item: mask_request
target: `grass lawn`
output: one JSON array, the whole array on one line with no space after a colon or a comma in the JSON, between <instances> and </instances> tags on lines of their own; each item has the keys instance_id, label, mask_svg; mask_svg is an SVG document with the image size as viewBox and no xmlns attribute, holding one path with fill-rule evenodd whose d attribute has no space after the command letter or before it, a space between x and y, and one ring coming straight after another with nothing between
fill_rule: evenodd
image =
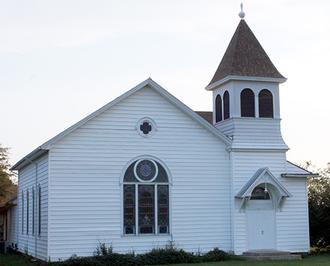
<instances>
[{"instance_id":1,"label":"grass lawn","mask_svg":"<svg viewBox=\"0 0 330 266\"><path fill-rule=\"evenodd\" d=\"M317 256L314 256L306 258L300 261L291 261L265 262L243 261L229 261L212 263L192 264L183 264L171 265L174 266L232 266L253 266L255 265L260 266L264 265L269 266L296 266L300 265L305 266L330 266L330 255L321 255ZM26 257L14 254L9 255L0 255L0 266L37 266L42 264L37 263L33 263L29 261ZM45 262L41 265L47 265Z\"/></svg>"}]
</instances>

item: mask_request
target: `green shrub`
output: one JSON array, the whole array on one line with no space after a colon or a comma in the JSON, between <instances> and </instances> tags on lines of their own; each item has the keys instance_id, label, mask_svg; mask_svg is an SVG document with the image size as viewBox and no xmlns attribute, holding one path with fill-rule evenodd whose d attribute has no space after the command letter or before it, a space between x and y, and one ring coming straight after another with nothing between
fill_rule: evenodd
<instances>
[{"instance_id":1,"label":"green shrub","mask_svg":"<svg viewBox=\"0 0 330 266\"><path fill-rule=\"evenodd\" d=\"M105 256L109 255L113 253L113 249L112 246L108 247L107 247L105 243L99 243L97 247L95 252L94 253L95 256Z\"/></svg>"},{"instance_id":2,"label":"green shrub","mask_svg":"<svg viewBox=\"0 0 330 266\"><path fill-rule=\"evenodd\" d=\"M192 263L197 262L196 257L193 253L189 253L181 249L180 250L173 248L166 248L164 249L160 248L158 249L154 249L151 251L147 253L140 255L136 255L138 265L158 265L171 264L188 263Z\"/></svg>"},{"instance_id":3,"label":"green shrub","mask_svg":"<svg viewBox=\"0 0 330 266\"><path fill-rule=\"evenodd\" d=\"M177 249L172 244L163 248L154 249L144 254L134 255L136 254L124 254L114 253L111 247L107 248L105 244L99 244L95 252L93 257L80 257L74 256L67 260L62 262L51 263L51 265L58 266L133 266L156 265L190 263L211 262L227 260L231 258L227 253L216 248L203 255L199 253L196 254L184 251L183 249Z\"/></svg>"},{"instance_id":4,"label":"green shrub","mask_svg":"<svg viewBox=\"0 0 330 266\"><path fill-rule=\"evenodd\" d=\"M309 254L312 255L328 254L330 254L330 245L323 247L319 247L315 246L311 247L310 250Z\"/></svg>"},{"instance_id":5,"label":"green shrub","mask_svg":"<svg viewBox=\"0 0 330 266\"><path fill-rule=\"evenodd\" d=\"M203 255L203 261L208 262L212 262L228 260L230 257L227 253L217 248L216 248L212 250Z\"/></svg>"}]
</instances>

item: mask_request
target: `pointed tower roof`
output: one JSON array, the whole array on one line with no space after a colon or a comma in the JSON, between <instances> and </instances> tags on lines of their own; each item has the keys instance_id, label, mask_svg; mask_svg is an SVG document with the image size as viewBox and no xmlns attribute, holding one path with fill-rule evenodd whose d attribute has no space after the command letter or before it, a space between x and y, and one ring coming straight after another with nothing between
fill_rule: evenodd
<instances>
[{"instance_id":1,"label":"pointed tower roof","mask_svg":"<svg viewBox=\"0 0 330 266\"><path fill-rule=\"evenodd\" d=\"M217 69L211 81L207 87L207 89L212 89L212 84L217 83L229 76L261 77L262 78L280 79L280 83L286 80L275 67L244 19L242 18L237 28Z\"/></svg>"}]
</instances>

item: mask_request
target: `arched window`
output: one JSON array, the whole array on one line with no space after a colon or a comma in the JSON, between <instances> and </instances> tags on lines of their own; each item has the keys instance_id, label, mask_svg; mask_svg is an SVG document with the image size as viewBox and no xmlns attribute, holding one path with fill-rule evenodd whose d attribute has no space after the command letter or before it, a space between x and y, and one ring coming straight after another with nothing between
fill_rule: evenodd
<instances>
[{"instance_id":1,"label":"arched window","mask_svg":"<svg viewBox=\"0 0 330 266\"><path fill-rule=\"evenodd\" d=\"M241 117L255 117L255 102L254 93L252 90L247 88L247 89L242 90L240 97L241 103Z\"/></svg>"},{"instance_id":2,"label":"arched window","mask_svg":"<svg viewBox=\"0 0 330 266\"><path fill-rule=\"evenodd\" d=\"M123 193L123 220L124 234L169 234L169 189L167 172L161 164L151 159L142 159L133 162L127 169L124 176Z\"/></svg>"},{"instance_id":3,"label":"arched window","mask_svg":"<svg viewBox=\"0 0 330 266\"><path fill-rule=\"evenodd\" d=\"M225 91L225 92L223 96L224 106L224 120L228 119L230 116L230 100L228 91Z\"/></svg>"},{"instance_id":4,"label":"arched window","mask_svg":"<svg viewBox=\"0 0 330 266\"><path fill-rule=\"evenodd\" d=\"M255 190L252 191L251 198L249 199L254 200L270 200L270 196L268 192L264 187L260 186L259 186L253 189Z\"/></svg>"},{"instance_id":5,"label":"arched window","mask_svg":"<svg viewBox=\"0 0 330 266\"><path fill-rule=\"evenodd\" d=\"M218 95L217 94L215 103L216 115L216 122L222 121L222 100L220 95Z\"/></svg>"},{"instance_id":6,"label":"arched window","mask_svg":"<svg viewBox=\"0 0 330 266\"><path fill-rule=\"evenodd\" d=\"M261 90L258 96L259 102L259 117L265 117L272 118L273 116L273 98L272 94L269 90L265 89Z\"/></svg>"}]
</instances>

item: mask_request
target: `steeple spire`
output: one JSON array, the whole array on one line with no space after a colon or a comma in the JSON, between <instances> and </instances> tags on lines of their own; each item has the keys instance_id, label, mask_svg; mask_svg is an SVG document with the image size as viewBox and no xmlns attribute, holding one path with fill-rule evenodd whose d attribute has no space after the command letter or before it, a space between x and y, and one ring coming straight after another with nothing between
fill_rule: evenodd
<instances>
[{"instance_id":1,"label":"steeple spire","mask_svg":"<svg viewBox=\"0 0 330 266\"><path fill-rule=\"evenodd\" d=\"M283 82L286 80L275 67L244 19L245 14L243 8L239 14L241 18L240 22L216 71L211 81L206 89L212 89L224 80L240 77L244 78L247 77L275 79L279 82Z\"/></svg>"},{"instance_id":2,"label":"steeple spire","mask_svg":"<svg viewBox=\"0 0 330 266\"><path fill-rule=\"evenodd\" d=\"M242 19L244 19L245 15L245 12L243 10L243 4L242 1L240 5L241 11L239 13L239 17Z\"/></svg>"}]
</instances>

